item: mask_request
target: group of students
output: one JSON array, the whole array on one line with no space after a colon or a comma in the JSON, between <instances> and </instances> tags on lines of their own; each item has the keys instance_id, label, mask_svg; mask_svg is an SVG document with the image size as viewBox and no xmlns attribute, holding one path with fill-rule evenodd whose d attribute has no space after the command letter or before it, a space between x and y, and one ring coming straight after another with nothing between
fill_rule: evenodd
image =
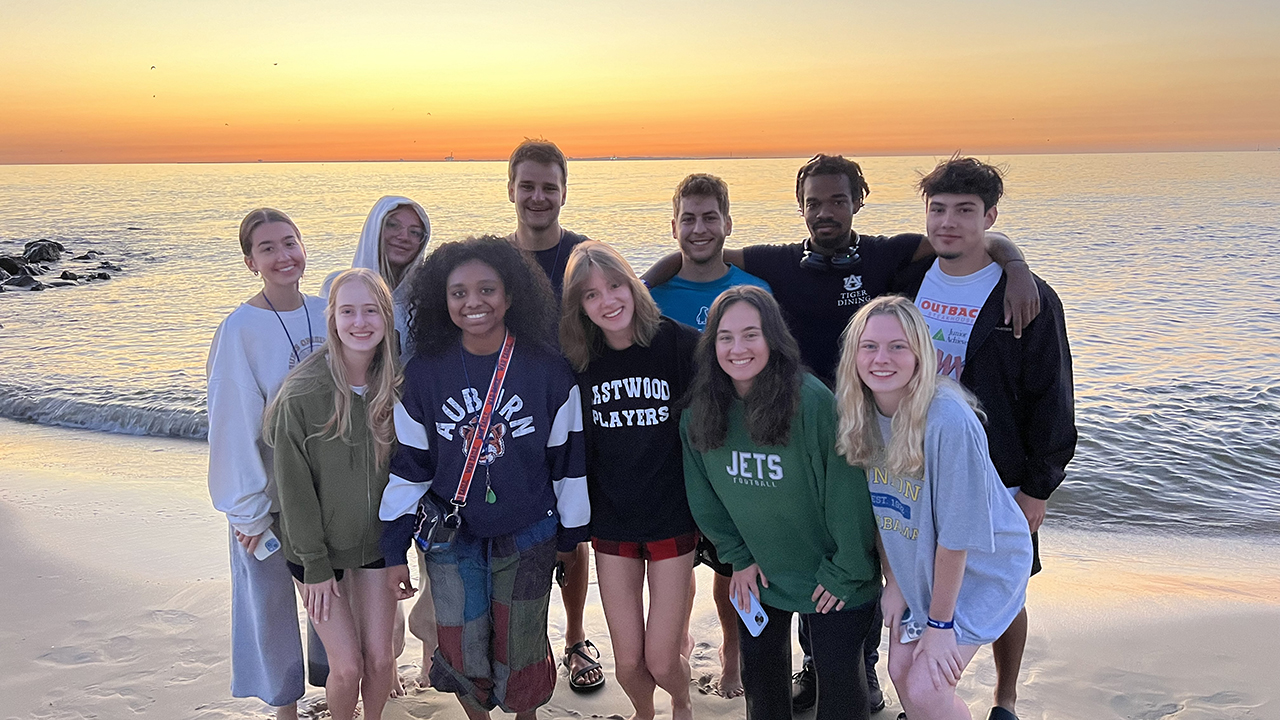
<instances>
[{"instance_id":1,"label":"group of students","mask_svg":"<svg viewBox=\"0 0 1280 720\"><path fill-rule=\"evenodd\" d=\"M397 601L414 597L406 556L415 545L422 591L407 624L424 645L422 683L456 695L472 720L496 707L526 719L550 699L561 663L575 691L596 688L606 680L581 623L590 541L618 681L640 719L653 717L656 686L670 694L674 719L691 718L689 623L697 562L711 565L721 631L722 695L745 694L748 719L785 718L816 703L818 718L865 718L885 705L874 672L882 618L890 633L889 672L908 718L970 718L954 687L979 646L996 641L997 691L991 718L1012 718L1025 625L1026 580L1039 568L1034 531L1074 449L1070 363L1060 302L1004 236L990 234L1003 184L994 167L955 157L921 180L930 235L859 236L851 225L869 190L856 162L820 154L800 169L795 191L811 235L801 244L723 250L732 227L726 183L705 173L686 177L673 196L672 234L681 248L640 278L616 249L560 228L568 165L553 143L526 140L509 160L509 196L517 208L517 232L441 244L426 254L431 227L425 210L406 198L382 198L367 219L352 268L326 279L323 300L299 292L306 259L299 230L285 214L265 208L246 215L239 232L244 259L264 287L220 325L209 355L210 491L231 524L233 696L258 696L289 718L305 688L295 586L315 635L306 644L334 717L380 717L389 696L402 692L394 665L405 638ZM557 662L546 635L553 576L561 587L569 622L564 655ZM790 617L799 612L805 665L792 681ZM436 515L452 530L446 542L429 530ZM1012 675L999 643L1017 645Z\"/></svg>"}]
</instances>

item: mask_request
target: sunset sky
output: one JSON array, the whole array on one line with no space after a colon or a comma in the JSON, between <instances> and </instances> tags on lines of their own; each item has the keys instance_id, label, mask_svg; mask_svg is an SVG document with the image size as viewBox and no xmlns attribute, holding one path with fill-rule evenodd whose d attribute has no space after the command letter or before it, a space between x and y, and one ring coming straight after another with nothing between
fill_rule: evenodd
<instances>
[{"instance_id":1,"label":"sunset sky","mask_svg":"<svg viewBox=\"0 0 1280 720\"><path fill-rule=\"evenodd\" d=\"M1026 0L765 1L707 2L510 2L499 0L388 2L285 2L134 0L0 0L0 163L346 160L502 159L525 136L546 136L572 156L806 155L822 150L849 154L980 153L1280 149L1280 1L1094 0L1066 3Z\"/></svg>"}]
</instances>

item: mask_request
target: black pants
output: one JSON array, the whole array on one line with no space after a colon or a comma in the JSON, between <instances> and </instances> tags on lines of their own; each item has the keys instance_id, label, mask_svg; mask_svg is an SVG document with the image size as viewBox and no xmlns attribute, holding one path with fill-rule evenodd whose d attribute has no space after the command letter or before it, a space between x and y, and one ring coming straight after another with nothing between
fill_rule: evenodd
<instances>
[{"instance_id":1,"label":"black pants","mask_svg":"<svg viewBox=\"0 0 1280 720\"><path fill-rule=\"evenodd\" d=\"M864 664L869 671L873 671L879 659L879 648L883 629L883 616L878 601L874 609L873 619L863 646ZM799 644L806 659L812 658L810 631L806 613L800 615L798 634Z\"/></svg>"},{"instance_id":2,"label":"black pants","mask_svg":"<svg viewBox=\"0 0 1280 720\"><path fill-rule=\"evenodd\" d=\"M825 614L802 614L810 629L810 641L819 690L816 720L864 720L868 718L867 688L862 653L848 651L862 646L878 604L878 599L863 605ZM770 620L759 637L752 637L740 621L739 636L742 659L742 678L746 696L747 720L791 720L791 612L763 605Z\"/></svg>"}]
</instances>

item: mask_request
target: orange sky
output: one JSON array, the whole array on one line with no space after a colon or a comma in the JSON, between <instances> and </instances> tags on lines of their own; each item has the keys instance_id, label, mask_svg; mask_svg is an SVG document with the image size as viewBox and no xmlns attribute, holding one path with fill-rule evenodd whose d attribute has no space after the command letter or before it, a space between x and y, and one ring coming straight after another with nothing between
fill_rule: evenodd
<instances>
[{"instance_id":1,"label":"orange sky","mask_svg":"<svg viewBox=\"0 0 1280 720\"><path fill-rule=\"evenodd\" d=\"M608 0L533 4L498 0L363 3L310 2L10 1L0 6L0 163L442 159L504 158L523 136L546 136L574 156L807 155L820 150L850 154L987 153L1279 148L1280 134L1280 3L1129 0L1064 4L1030 0L858 2L649 2L637 4Z\"/></svg>"}]
</instances>

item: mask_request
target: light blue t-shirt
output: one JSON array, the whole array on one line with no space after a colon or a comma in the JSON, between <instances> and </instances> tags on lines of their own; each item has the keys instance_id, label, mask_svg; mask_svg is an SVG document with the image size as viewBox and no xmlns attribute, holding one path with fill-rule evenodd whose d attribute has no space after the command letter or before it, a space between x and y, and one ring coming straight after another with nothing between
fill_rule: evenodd
<instances>
[{"instance_id":1,"label":"light blue t-shirt","mask_svg":"<svg viewBox=\"0 0 1280 720\"><path fill-rule=\"evenodd\" d=\"M677 321L696 328L700 331L704 331L710 306L721 293L732 287L740 285L754 285L773 293L770 285L765 281L731 264L727 273L719 279L707 282L692 282L676 276L665 283L651 289L651 295L663 314Z\"/></svg>"},{"instance_id":2,"label":"light blue t-shirt","mask_svg":"<svg viewBox=\"0 0 1280 720\"><path fill-rule=\"evenodd\" d=\"M866 468L871 500L887 562L897 581L914 622L923 626L931 603L936 547L967 551L965 571L954 611L955 631L959 645L986 645L1002 635L1023 607L1032 563L1032 547L1027 520L1004 486L990 460L985 431L972 409L956 390L941 383L927 413L923 440L924 470L922 477L901 477L888 472L882 459ZM886 446L893 437L891 417L879 416L879 429Z\"/></svg>"}]
</instances>

